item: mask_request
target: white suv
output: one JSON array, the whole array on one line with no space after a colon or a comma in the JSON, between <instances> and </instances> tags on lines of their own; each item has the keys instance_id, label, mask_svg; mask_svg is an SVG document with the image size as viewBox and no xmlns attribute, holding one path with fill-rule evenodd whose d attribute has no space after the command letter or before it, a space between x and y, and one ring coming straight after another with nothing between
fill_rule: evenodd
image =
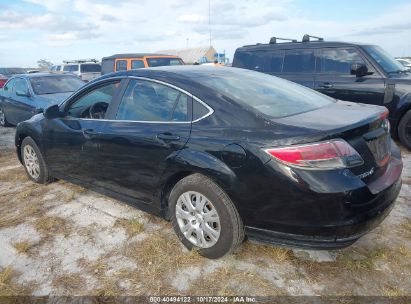
<instances>
[{"instance_id":1,"label":"white suv","mask_svg":"<svg viewBox=\"0 0 411 304\"><path fill-rule=\"evenodd\" d=\"M69 60L63 61L63 64L59 65L52 66L50 70L52 71L70 73L74 74L80 77L83 81L88 82L96 78L100 77L101 73L101 64L97 60L93 59L85 59L83 60Z\"/></svg>"}]
</instances>

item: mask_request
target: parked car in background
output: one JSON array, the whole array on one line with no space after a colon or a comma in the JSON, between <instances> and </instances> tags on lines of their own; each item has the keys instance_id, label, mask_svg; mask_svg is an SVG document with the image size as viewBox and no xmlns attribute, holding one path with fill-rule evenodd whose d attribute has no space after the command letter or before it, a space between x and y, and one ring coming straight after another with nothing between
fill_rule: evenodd
<instances>
[{"instance_id":1,"label":"parked car in background","mask_svg":"<svg viewBox=\"0 0 411 304\"><path fill-rule=\"evenodd\" d=\"M102 58L102 75L113 72L132 70L142 68L164 66L184 65L183 61L180 57L172 55L165 55L153 53L136 53L134 54L118 54L107 57Z\"/></svg>"},{"instance_id":2,"label":"parked car in background","mask_svg":"<svg viewBox=\"0 0 411 304\"><path fill-rule=\"evenodd\" d=\"M0 68L0 88L2 88L9 78L17 74L25 74L27 71L27 69L21 68Z\"/></svg>"},{"instance_id":3,"label":"parked car in background","mask_svg":"<svg viewBox=\"0 0 411 304\"><path fill-rule=\"evenodd\" d=\"M52 105L60 103L75 91L85 84L84 82L76 76L68 75L45 73L32 73L34 74L19 75L11 77L0 92L0 126L16 125L20 122L28 119Z\"/></svg>"},{"instance_id":4,"label":"parked car in background","mask_svg":"<svg viewBox=\"0 0 411 304\"><path fill-rule=\"evenodd\" d=\"M88 82L97 78L101 76L101 64L97 60L93 59L82 59L78 60L71 60L63 61L63 64L59 65L55 65L50 68L50 71L55 72L59 72L70 73L76 75L82 79L83 81Z\"/></svg>"},{"instance_id":5,"label":"parked car in background","mask_svg":"<svg viewBox=\"0 0 411 304\"><path fill-rule=\"evenodd\" d=\"M410 71L411 71L411 59L400 58L396 58L397 61Z\"/></svg>"},{"instance_id":6,"label":"parked car in background","mask_svg":"<svg viewBox=\"0 0 411 304\"><path fill-rule=\"evenodd\" d=\"M337 99L369 104L379 105L387 107L390 111L389 118L391 125L392 134L399 139L407 148L411 150L411 75L401 64L379 47L374 45L339 42L327 42L320 38L314 41L310 40L311 36L305 35L302 42L292 41L278 44L280 38L273 37L268 44L259 44L240 47L236 50L233 62L233 66L257 71L281 77L301 84Z\"/></svg>"},{"instance_id":7,"label":"parked car in background","mask_svg":"<svg viewBox=\"0 0 411 304\"><path fill-rule=\"evenodd\" d=\"M274 244L330 249L348 246L381 222L390 211L401 187L402 162L400 152L389 133L386 108L336 100L283 79L243 69L193 66L144 69L108 74L82 88L61 104L50 107L44 112L18 125L16 132L16 151L29 176L34 182L46 183L55 178L69 180L133 204L144 210L171 220L176 233L185 246L209 258L218 258L230 252L242 243L245 234L250 238Z\"/></svg>"}]
</instances>

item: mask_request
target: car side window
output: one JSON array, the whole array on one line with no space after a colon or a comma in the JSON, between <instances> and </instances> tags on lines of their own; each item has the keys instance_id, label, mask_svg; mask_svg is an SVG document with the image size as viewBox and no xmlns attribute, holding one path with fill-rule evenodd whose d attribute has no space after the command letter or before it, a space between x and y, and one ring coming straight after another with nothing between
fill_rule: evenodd
<instances>
[{"instance_id":1,"label":"car side window","mask_svg":"<svg viewBox=\"0 0 411 304\"><path fill-rule=\"evenodd\" d=\"M3 89L7 94L11 94L13 92L13 88L15 81L15 79L11 79L13 80L8 81L6 85L5 85Z\"/></svg>"},{"instance_id":2,"label":"car side window","mask_svg":"<svg viewBox=\"0 0 411 304\"><path fill-rule=\"evenodd\" d=\"M322 73L327 73L350 74L351 65L355 63L366 64L363 59L358 53L355 49L331 48L325 48L320 51L320 56L317 60L320 62L317 66L317 70Z\"/></svg>"},{"instance_id":3,"label":"car side window","mask_svg":"<svg viewBox=\"0 0 411 304\"><path fill-rule=\"evenodd\" d=\"M201 118L207 114L209 113L209 109L208 109L203 105L198 102L199 101L194 100L193 103L193 121L195 121Z\"/></svg>"},{"instance_id":4,"label":"car side window","mask_svg":"<svg viewBox=\"0 0 411 304\"><path fill-rule=\"evenodd\" d=\"M281 72L283 63L284 56L284 52L280 50L276 51L266 51L244 52L240 52L236 54L236 66L243 68L249 69L262 72Z\"/></svg>"},{"instance_id":5,"label":"car side window","mask_svg":"<svg viewBox=\"0 0 411 304\"><path fill-rule=\"evenodd\" d=\"M123 71L127 70L127 61L125 60L117 60L116 63L116 71Z\"/></svg>"},{"instance_id":6,"label":"car side window","mask_svg":"<svg viewBox=\"0 0 411 304\"><path fill-rule=\"evenodd\" d=\"M21 78L17 78L16 80L15 78L14 91L15 94L20 93L27 94L28 92L28 86L26 80L25 80Z\"/></svg>"},{"instance_id":7,"label":"car side window","mask_svg":"<svg viewBox=\"0 0 411 304\"><path fill-rule=\"evenodd\" d=\"M82 96L71 104L68 109L67 114L68 116L78 118L84 118L101 119L105 118L105 114L117 91L120 86L120 80L113 82L107 83L96 88L86 94Z\"/></svg>"},{"instance_id":8,"label":"car side window","mask_svg":"<svg viewBox=\"0 0 411 304\"><path fill-rule=\"evenodd\" d=\"M180 122L189 121L188 109L191 97L175 89L165 85L154 82L142 80L131 80L129 83L120 103L117 114L116 119L119 120L167 122Z\"/></svg>"},{"instance_id":9,"label":"car side window","mask_svg":"<svg viewBox=\"0 0 411 304\"><path fill-rule=\"evenodd\" d=\"M131 69L138 69L146 67L144 65L144 64L143 60L132 60L131 63Z\"/></svg>"},{"instance_id":10,"label":"car side window","mask_svg":"<svg viewBox=\"0 0 411 304\"><path fill-rule=\"evenodd\" d=\"M315 66L315 58L313 50L287 50L285 53L283 68L283 72L296 73L305 73L314 72Z\"/></svg>"},{"instance_id":11,"label":"car side window","mask_svg":"<svg viewBox=\"0 0 411 304\"><path fill-rule=\"evenodd\" d=\"M79 69L79 65L66 65L63 67L63 71L68 72L77 72Z\"/></svg>"}]
</instances>

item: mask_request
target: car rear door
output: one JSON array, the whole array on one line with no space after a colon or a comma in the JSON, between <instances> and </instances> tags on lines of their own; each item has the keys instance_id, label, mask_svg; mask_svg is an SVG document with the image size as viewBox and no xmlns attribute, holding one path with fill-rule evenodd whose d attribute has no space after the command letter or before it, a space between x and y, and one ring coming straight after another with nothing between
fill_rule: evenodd
<instances>
[{"instance_id":1,"label":"car rear door","mask_svg":"<svg viewBox=\"0 0 411 304\"><path fill-rule=\"evenodd\" d=\"M314 88L315 59L315 53L313 49L294 49L290 50L285 50L284 60L283 65L281 77L286 79L300 84L310 88Z\"/></svg>"},{"instance_id":2,"label":"car rear door","mask_svg":"<svg viewBox=\"0 0 411 304\"><path fill-rule=\"evenodd\" d=\"M160 178L167 166L167 162L176 156L185 146L190 134L191 128L192 96L176 87L160 82L134 78L129 81L122 97L118 103L117 109L105 127L104 140L101 141L100 152L105 161L100 173L103 178L103 184L105 188L133 198L143 203L150 204L153 200L153 196L157 189Z\"/></svg>"},{"instance_id":3,"label":"car rear door","mask_svg":"<svg viewBox=\"0 0 411 304\"><path fill-rule=\"evenodd\" d=\"M355 47L340 47L338 48L323 48L318 50L317 57L317 72L315 76L315 89L320 92L337 99L355 102L380 105L384 105L385 81L379 74ZM350 74L352 63L365 64L372 74L360 77Z\"/></svg>"}]
</instances>

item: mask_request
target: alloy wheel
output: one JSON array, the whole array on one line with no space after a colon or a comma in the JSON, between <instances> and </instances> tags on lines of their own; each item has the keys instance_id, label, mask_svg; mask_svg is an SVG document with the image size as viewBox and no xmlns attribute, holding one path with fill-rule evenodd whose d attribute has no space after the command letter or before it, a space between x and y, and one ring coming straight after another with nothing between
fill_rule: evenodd
<instances>
[{"instance_id":1,"label":"alloy wheel","mask_svg":"<svg viewBox=\"0 0 411 304\"><path fill-rule=\"evenodd\" d=\"M24 148L23 153L23 157L25 166L30 176L34 179L38 179L40 175L40 167L38 157L33 147L27 144Z\"/></svg>"},{"instance_id":2,"label":"alloy wheel","mask_svg":"<svg viewBox=\"0 0 411 304\"><path fill-rule=\"evenodd\" d=\"M217 242L219 238L221 230L220 219L215 207L207 197L198 192L193 191L189 191L184 193L178 198L176 206L176 219L181 232L191 243L200 248L208 248L214 246Z\"/></svg>"}]
</instances>

